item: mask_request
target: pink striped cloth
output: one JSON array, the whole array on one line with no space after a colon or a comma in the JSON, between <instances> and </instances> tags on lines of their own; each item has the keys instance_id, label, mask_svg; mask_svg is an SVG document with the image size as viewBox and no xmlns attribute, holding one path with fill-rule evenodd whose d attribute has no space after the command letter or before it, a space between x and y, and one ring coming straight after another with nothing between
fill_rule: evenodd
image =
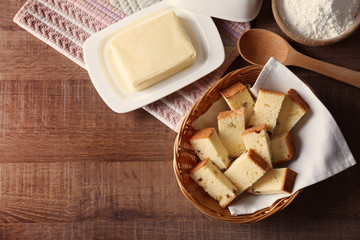
<instances>
[{"instance_id":1,"label":"pink striped cloth","mask_svg":"<svg viewBox=\"0 0 360 240\"><path fill-rule=\"evenodd\" d=\"M126 17L126 14L105 0L28 0L14 17L14 22L73 61L77 64L86 69L83 56L83 51L82 47L86 39L93 34L118 21ZM238 55L236 48L236 41L242 32L250 28L250 23L238 23L215 19L215 22L221 35L224 44L226 55L225 61L219 68L192 84L162 99L143 107L148 112L175 131L177 131L183 119L192 106L203 93L224 74L227 69Z\"/></svg>"}]
</instances>

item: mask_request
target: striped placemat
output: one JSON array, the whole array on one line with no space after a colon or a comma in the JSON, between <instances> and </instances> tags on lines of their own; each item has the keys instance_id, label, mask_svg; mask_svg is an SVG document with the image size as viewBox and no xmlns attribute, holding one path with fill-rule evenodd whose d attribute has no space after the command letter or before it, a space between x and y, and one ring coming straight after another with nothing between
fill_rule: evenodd
<instances>
[{"instance_id":1,"label":"striped placemat","mask_svg":"<svg viewBox=\"0 0 360 240\"><path fill-rule=\"evenodd\" d=\"M86 39L93 34L118 21L128 16L121 9L118 1L132 1L130 0L113 0L110 2L103 0L28 0L14 17L14 22L73 61L77 64L86 69L83 56L83 51L82 47ZM238 55L236 48L236 41L242 32L250 28L250 23L238 23L222 20L214 19L222 38L225 48L226 58L223 64L216 70L192 84L162 99L143 107L147 111L157 118L173 130L177 131L178 127L188 111L202 94L225 73L226 70Z\"/></svg>"}]
</instances>

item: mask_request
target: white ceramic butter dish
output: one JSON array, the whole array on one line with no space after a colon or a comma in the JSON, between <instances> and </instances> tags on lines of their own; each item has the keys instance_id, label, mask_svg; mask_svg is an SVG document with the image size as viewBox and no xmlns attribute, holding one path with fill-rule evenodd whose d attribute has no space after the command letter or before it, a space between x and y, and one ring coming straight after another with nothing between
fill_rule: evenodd
<instances>
[{"instance_id":1,"label":"white ceramic butter dish","mask_svg":"<svg viewBox=\"0 0 360 240\"><path fill-rule=\"evenodd\" d=\"M160 99L190 84L211 72L217 68L223 63L225 56L223 44L218 31L210 16L200 15L176 6L170 2L164 1L151 6L125 18L88 38L83 46L85 63L92 82L101 97L108 106L114 111L120 113L128 112L136 109ZM139 92L126 90L121 83L122 80L115 76L111 69L108 56L107 57L109 45L115 33L123 29L140 24L142 20L161 12L173 10L179 19L191 41L196 51L197 59L192 65L149 88Z\"/></svg>"},{"instance_id":2,"label":"white ceramic butter dish","mask_svg":"<svg viewBox=\"0 0 360 240\"><path fill-rule=\"evenodd\" d=\"M205 15L227 20L239 22L248 22L253 20L258 14L262 5L262 0L169 0L175 5L189 10L198 13Z\"/></svg>"}]
</instances>

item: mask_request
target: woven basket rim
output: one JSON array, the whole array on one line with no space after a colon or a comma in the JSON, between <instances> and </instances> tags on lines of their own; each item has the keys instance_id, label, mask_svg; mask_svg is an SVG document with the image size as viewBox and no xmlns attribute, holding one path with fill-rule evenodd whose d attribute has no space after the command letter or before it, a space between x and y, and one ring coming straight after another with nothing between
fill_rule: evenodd
<instances>
[{"instance_id":1,"label":"woven basket rim","mask_svg":"<svg viewBox=\"0 0 360 240\"><path fill-rule=\"evenodd\" d=\"M182 181L182 171L180 167L178 162L179 154L178 154L181 149L180 144L182 140L182 133L186 131L188 119L198 113L195 111L202 102L206 100L210 93L211 93L222 84L224 79L234 74L247 71L254 72L260 72L263 66L252 65L235 70L229 73L222 78L218 81L205 92L197 101L190 110L183 120L178 133L175 140L174 145L174 151L173 168L177 182L183 195L200 211L206 215L213 218L228 222L237 223L247 223L256 222L266 218L283 209L291 203L302 191L302 189L294 193L289 196L276 200L272 205L266 208L258 210L256 212L248 214L233 216L227 208L225 209L226 215L224 215L202 204L192 195Z\"/></svg>"}]
</instances>

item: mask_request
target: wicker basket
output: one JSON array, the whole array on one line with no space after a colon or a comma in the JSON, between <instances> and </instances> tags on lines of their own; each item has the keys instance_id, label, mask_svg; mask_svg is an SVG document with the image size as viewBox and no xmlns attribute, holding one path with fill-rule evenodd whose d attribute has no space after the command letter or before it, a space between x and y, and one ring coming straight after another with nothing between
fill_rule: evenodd
<instances>
[{"instance_id":1,"label":"wicker basket","mask_svg":"<svg viewBox=\"0 0 360 240\"><path fill-rule=\"evenodd\" d=\"M189 141L194 132L193 124L195 120L209 109L211 105L221 97L220 90L225 88L238 81L240 81L244 84L253 84L262 69L260 66L249 66L244 68L236 70L228 74L211 87L196 103L185 118L182 124L174 144L174 160L173 164L174 170L178 184L185 197L203 213L211 217L225 221L236 223L247 223L259 221L270 216L275 213L281 210L291 203L300 192L299 191L287 197L278 200L271 206L267 208L259 210L252 214L241 215L237 216L232 216L227 208L221 208L217 201L212 198L190 177L189 172L199 160Z\"/></svg>"}]
</instances>

